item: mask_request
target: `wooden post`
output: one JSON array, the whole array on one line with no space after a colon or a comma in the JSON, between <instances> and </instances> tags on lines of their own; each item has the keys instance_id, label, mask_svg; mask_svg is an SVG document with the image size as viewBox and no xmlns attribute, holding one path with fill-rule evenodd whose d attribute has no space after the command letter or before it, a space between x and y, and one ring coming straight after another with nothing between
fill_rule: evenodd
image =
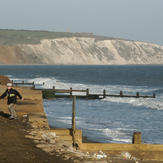
<instances>
[{"instance_id":1,"label":"wooden post","mask_svg":"<svg viewBox=\"0 0 163 163\"><path fill-rule=\"evenodd\" d=\"M72 96L72 86L70 89L70 96Z\"/></svg>"},{"instance_id":2,"label":"wooden post","mask_svg":"<svg viewBox=\"0 0 163 163\"><path fill-rule=\"evenodd\" d=\"M156 94L154 92L153 94L153 98L156 98Z\"/></svg>"},{"instance_id":3,"label":"wooden post","mask_svg":"<svg viewBox=\"0 0 163 163\"><path fill-rule=\"evenodd\" d=\"M106 96L106 90L103 90L103 98L107 97Z\"/></svg>"},{"instance_id":4,"label":"wooden post","mask_svg":"<svg viewBox=\"0 0 163 163\"><path fill-rule=\"evenodd\" d=\"M136 93L137 98L139 98L139 92Z\"/></svg>"},{"instance_id":5,"label":"wooden post","mask_svg":"<svg viewBox=\"0 0 163 163\"><path fill-rule=\"evenodd\" d=\"M22 81L22 84L24 84L24 81Z\"/></svg>"},{"instance_id":6,"label":"wooden post","mask_svg":"<svg viewBox=\"0 0 163 163\"><path fill-rule=\"evenodd\" d=\"M32 82L33 86L33 89L35 89L35 84L36 83Z\"/></svg>"},{"instance_id":7,"label":"wooden post","mask_svg":"<svg viewBox=\"0 0 163 163\"><path fill-rule=\"evenodd\" d=\"M45 83L44 81L42 85L45 85Z\"/></svg>"},{"instance_id":8,"label":"wooden post","mask_svg":"<svg viewBox=\"0 0 163 163\"><path fill-rule=\"evenodd\" d=\"M55 86L52 87L54 88L52 88L55 96Z\"/></svg>"},{"instance_id":9,"label":"wooden post","mask_svg":"<svg viewBox=\"0 0 163 163\"><path fill-rule=\"evenodd\" d=\"M86 94L88 97L89 95L89 89L85 90L87 91Z\"/></svg>"},{"instance_id":10,"label":"wooden post","mask_svg":"<svg viewBox=\"0 0 163 163\"><path fill-rule=\"evenodd\" d=\"M72 132L73 142L73 146L76 146L77 145L75 136L76 128L75 115L76 117L76 96L73 96L72 110Z\"/></svg>"},{"instance_id":11,"label":"wooden post","mask_svg":"<svg viewBox=\"0 0 163 163\"><path fill-rule=\"evenodd\" d=\"M122 98L123 94L123 91L120 91L120 95Z\"/></svg>"},{"instance_id":12,"label":"wooden post","mask_svg":"<svg viewBox=\"0 0 163 163\"><path fill-rule=\"evenodd\" d=\"M134 132L133 135L133 144L141 144L141 132Z\"/></svg>"}]
</instances>

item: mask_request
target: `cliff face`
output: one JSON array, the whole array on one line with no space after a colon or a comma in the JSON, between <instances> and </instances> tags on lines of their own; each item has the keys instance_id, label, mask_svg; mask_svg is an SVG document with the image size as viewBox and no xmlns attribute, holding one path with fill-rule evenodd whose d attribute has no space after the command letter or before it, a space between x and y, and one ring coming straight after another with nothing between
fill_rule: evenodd
<instances>
[{"instance_id":1,"label":"cliff face","mask_svg":"<svg viewBox=\"0 0 163 163\"><path fill-rule=\"evenodd\" d=\"M26 44L10 46L0 46L0 64L92 64L96 64L100 65L105 64L158 64L163 64L163 46L156 45L154 44L141 42L120 40L98 40L94 38L82 37L73 37L69 38L47 39L41 40L41 44Z\"/></svg>"}]
</instances>

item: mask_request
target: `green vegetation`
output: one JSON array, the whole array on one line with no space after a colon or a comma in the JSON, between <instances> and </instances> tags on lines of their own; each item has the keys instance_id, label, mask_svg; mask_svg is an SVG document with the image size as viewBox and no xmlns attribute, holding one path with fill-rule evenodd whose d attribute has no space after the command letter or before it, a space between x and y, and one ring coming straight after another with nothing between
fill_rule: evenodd
<instances>
[{"instance_id":1,"label":"green vegetation","mask_svg":"<svg viewBox=\"0 0 163 163\"><path fill-rule=\"evenodd\" d=\"M0 45L4 45L21 44L36 44L40 43L40 40L43 39L51 39L63 37L72 37L73 35L72 33L60 32L56 32L40 31L36 31L20 30L7 30L4 29L0 30Z\"/></svg>"},{"instance_id":2,"label":"green vegetation","mask_svg":"<svg viewBox=\"0 0 163 163\"><path fill-rule=\"evenodd\" d=\"M16 30L0 29L0 45L7 45L24 44L36 44L40 43L40 40L43 39L52 39L66 37L89 37L96 38L96 40L103 40L114 39L116 38L100 36L93 35L93 33L77 33L63 32L59 32L41 31L23 30Z\"/></svg>"}]
</instances>

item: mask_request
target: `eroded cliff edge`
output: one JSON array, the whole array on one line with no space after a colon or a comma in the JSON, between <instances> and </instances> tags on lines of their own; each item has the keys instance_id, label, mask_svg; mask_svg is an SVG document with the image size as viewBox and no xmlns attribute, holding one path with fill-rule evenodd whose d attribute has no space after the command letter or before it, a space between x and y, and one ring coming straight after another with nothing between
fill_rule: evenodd
<instances>
[{"instance_id":1,"label":"eroded cliff edge","mask_svg":"<svg viewBox=\"0 0 163 163\"><path fill-rule=\"evenodd\" d=\"M132 64L163 64L163 46L158 45L150 43L143 42L113 39L108 39L103 40L90 37L61 37L63 38L48 39L44 39L40 40L40 43L34 44L26 44L4 45L0 45L0 64L73 64L86 65L84 64L93 65L112 65L117 64L115 65Z\"/></svg>"}]
</instances>

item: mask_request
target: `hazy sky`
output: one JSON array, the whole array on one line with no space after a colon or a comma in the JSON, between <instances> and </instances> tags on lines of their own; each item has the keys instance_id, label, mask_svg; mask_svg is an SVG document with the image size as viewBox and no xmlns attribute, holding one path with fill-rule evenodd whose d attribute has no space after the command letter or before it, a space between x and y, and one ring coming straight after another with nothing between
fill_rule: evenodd
<instances>
[{"instance_id":1,"label":"hazy sky","mask_svg":"<svg viewBox=\"0 0 163 163\"><path fill-rule=\"evenodd\" d=\"M0 0L0 28L5 29L26 29L58 31L81 32L92 32L96 34L101 35L123 38L134 40L146 41L156 43L163 45L163 0Z\"/></svg>"}]
</instances>

